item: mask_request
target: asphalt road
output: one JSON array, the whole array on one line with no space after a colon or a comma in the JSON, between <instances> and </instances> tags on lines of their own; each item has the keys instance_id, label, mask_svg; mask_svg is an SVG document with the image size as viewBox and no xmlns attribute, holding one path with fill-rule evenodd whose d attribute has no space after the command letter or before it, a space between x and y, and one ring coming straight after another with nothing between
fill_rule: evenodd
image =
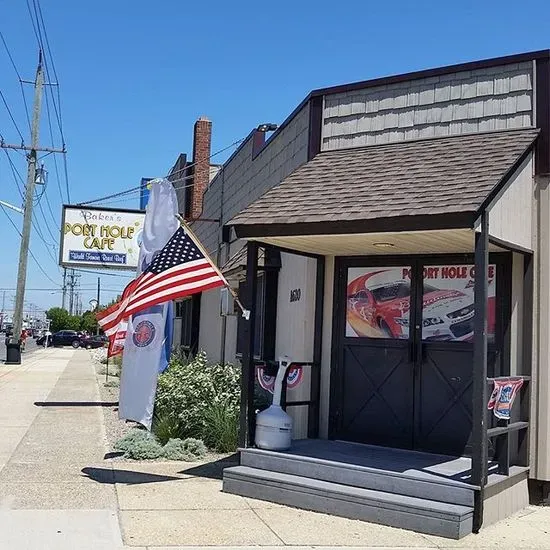
<instances>
[{"instance_id":1,"label":"asphalt road","mask_svg":"<svg viewBox=\"0 0 550 550\"><path fill-rule=\"evenodd\" d=\"M22 361L24 361L25 357L28 356L42 347L36 345L34 338L27 338L26 347L25 351L23 353L22 357ZM6 357L5 336L4 334L0 334L0 361L5 361Z\"/></svg>"}]
</instances>

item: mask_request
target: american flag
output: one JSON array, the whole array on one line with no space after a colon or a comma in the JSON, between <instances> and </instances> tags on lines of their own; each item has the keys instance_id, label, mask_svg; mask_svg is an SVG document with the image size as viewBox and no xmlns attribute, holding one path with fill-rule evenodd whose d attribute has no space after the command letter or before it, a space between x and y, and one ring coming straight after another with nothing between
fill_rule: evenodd
<instances>
[{"instance_id":1,"label":"american flag","mask_svg":"<svg viewBox=\"0 0 550 550\"><path fill-rule=\"evenodd\" d=\"M210 259L204 254L183 227L179 227L169 241L143 273L127 285L119 302L101 312L97 316L99 325L108 337L115 335L121 322L136 313L152 306L228 284L214 266Z\"/></svg>"}]
</instances>

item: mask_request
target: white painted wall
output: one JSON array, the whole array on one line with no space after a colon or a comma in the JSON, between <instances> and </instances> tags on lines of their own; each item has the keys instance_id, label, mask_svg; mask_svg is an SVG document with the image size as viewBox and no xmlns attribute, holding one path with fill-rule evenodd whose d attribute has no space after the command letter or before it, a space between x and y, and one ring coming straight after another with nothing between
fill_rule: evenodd
<instances>
[{"instance_id":1,"label":"white painted wall","mask_svg":"<svg viewBox=\"0 0 550 550\"><path fill-rule=\"evenodd\" d=\"M533 234L533 225L532 221L535 215L534 178L533 172L534 166L532 153L530 154L516 171L507 185L492 204L489 210L489 229L490 235L521 246L530 250L534 249Z\"/></svg>"},{"instance_id":2,"label":"white painted wall","mask_svg":"<svg viewBox=\"0 0 550 550\"><path fill-rule=\"evenodd\" d=\"M287 355L293 360L302 362L313 360L314 323L316 281L316 260L292 254L282 253L281 258L282 267L279 273L276 334L276 356ZM287 411L293 419L294 423L293 438L298 439L307 437L308 411L307 405L297 407L289 407ZM310 367L305 367L304 378L299 386L287 394L287 401L302 401L311 399L311 371ZM291 290L300 292L300 300L290 302Z\"/></svg>"},{"instance_id":3,"label":"white painted wall","mask_svg":"<svg viewBox=\"0 0 550 550\"><path fill-rule=\"evenodd\" d=\"M201 293L200 325L199 332L199 350L205 351L210 362L216 362L220 360L221 340L221 326L220 305L220 288Z\"/></svg>"},{"instance_id":4,"label":"white painted wall","mask_svg":"<svg viewBox=\"0 0 550 550\"><path fill-rule=\"evenodd\" d=\"M279 273L276 336L276 355L287 355L297 361L311 361L313 357L313 339L316 271L316 260L296 255L282 253L281 258L282 267ZM290 291L300 289L300 297L298 301L290 302Z\"/></svg>"}]
</instances>

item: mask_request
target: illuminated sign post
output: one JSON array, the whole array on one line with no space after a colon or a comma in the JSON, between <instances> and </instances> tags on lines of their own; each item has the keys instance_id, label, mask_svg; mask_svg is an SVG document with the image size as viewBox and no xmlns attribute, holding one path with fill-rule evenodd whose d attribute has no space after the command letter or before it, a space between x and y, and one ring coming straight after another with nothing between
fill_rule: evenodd
<instances>
[{"instance_id":1,"label":"illuminated sign post","mask_svg":"<svg viewBox=\"0 0 550 550\"><path fill-rule=\"evenodd\" d=\"M60 264L65 267L87 267L136 270L137 266L145 213L141 211L64 205L63 210L63 218L61 231Z\"/></svg>"}]
</instances>

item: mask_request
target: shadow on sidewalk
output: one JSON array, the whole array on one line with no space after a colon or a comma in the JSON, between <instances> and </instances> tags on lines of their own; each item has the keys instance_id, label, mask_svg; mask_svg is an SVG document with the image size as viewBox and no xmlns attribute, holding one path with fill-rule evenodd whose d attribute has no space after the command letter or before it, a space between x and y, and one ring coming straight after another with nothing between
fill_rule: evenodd
<instances>
[{"instance_id":1,"label":"shadow on sidewalk","mask_svg":"<svg viewBox=\"0 0 550 550\"><path fill-rule=\"evenodd\" d=\"M235 466L239 464L238 454L234 454L215 461L201 464L194 467L183 469L179 473L205 478L212 479L221 480L223 476L223 470L228 467Z\"/></svg>"},{"instance_id":2,"label":"shadow on sidewalk","mask_svg":"<svg viewBox=\"0 0 550 550\"><path fill-rule=\"evenodd\" d=\"M159 482L181 480L181 477L170 476L123 470L107 468L86 467L81 470L84 476L99 483L108 484L120 483L132 485L135 484L154 483Z\"/></svg>"},{"instance_id":3,"label":"shadow on sidewalk","mask_svg":"<svg viewBox=\"0 0 550 550\"><path fill-rule=\"evenodd\" d=\"M118 401L114 402L98 401L99 402L91 401L50 401L46 402L38 401L33 403L35 406L46 407L64 407L62 406L71 407L113 407L119 405Z\"/></svg>"}]
</instances>

